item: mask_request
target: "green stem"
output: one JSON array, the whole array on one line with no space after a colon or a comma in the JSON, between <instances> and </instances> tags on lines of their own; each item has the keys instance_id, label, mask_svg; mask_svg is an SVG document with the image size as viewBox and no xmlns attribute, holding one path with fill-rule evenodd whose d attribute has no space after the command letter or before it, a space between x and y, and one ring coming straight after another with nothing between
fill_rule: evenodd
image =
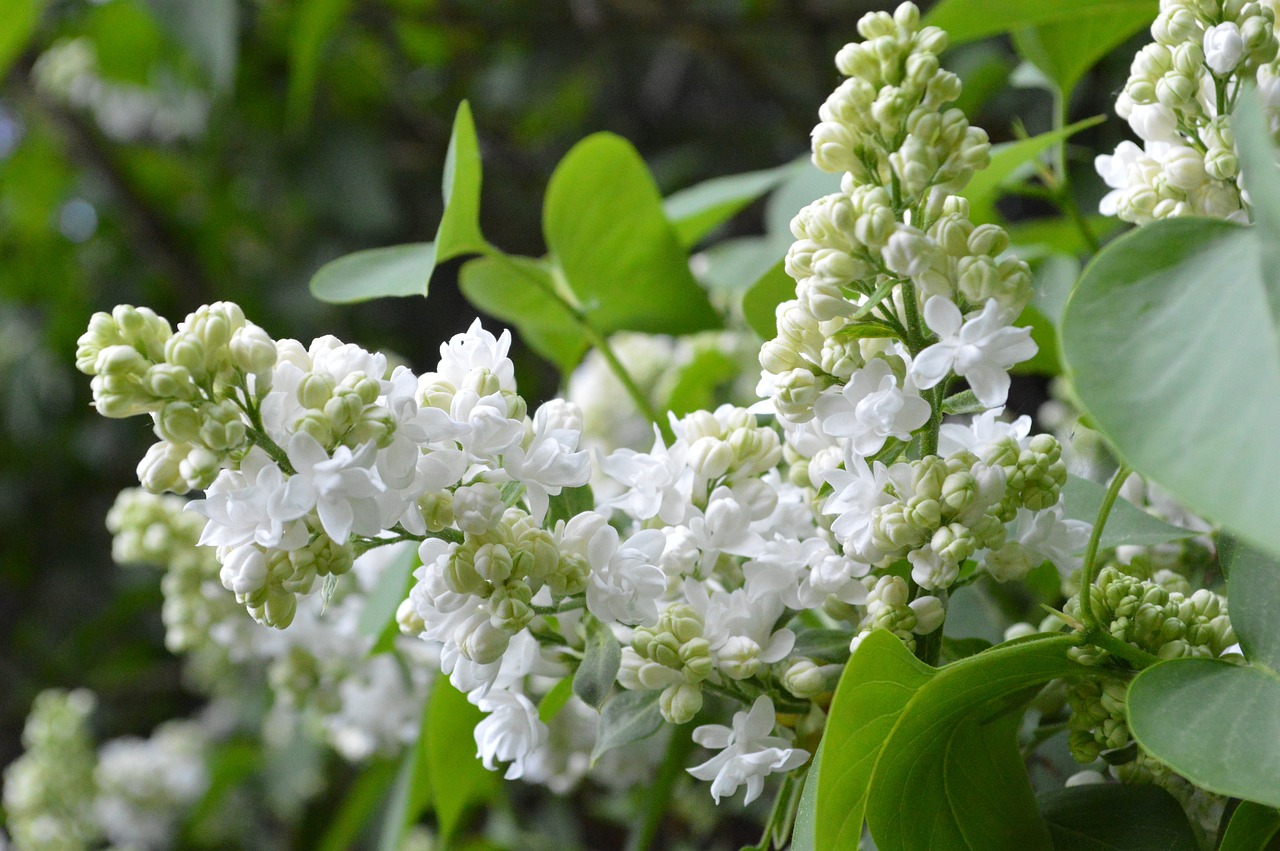
<instances>
[{"instance_id":1,"label":"green stem","mask_svg":"<svg viewBox=\"0 0 1280 851\"><path fill-rule=\"evenodd\" d=\"M1137 669L1145 668L1159 661L1157 657L1112 635L1100 622L1093 608L1092 591L1099 570L1098 555L1102 533L1110 513L1128 476L1133 471L1122 463L1107 490L1095 521L1085 553L1082 571L1080 598L1080 619L1084 628L1082 639L1129 663Z\"/></svg>"},{"instance_id":2,"label":"green stem","mask_svg":"<svg viewBox=\"0 0 1280 851\"><path fill-rule=\"evenodd\" d=\"M530 606L537 615L548 616L585 608L585 598L579 597L574 597L563 600L558 604L551 606Z\"/></svg>"},{"instance_id":3,"label":"green stem","mask_svg":"<svg viewBox=\"0 0 1280 851\"><path fill-rule=\"evenodd\" d=\"M258 422L247 429L247 434L251 442L261 448L279 465L283 472L289 475L296 475L296 471L292 466L285 451L269 437Z\"/></svg>"},{"instance_id":4,"label":"green stem","mask_svg":"<svg viewBox=\"0 0 1280 851\"><path fill-rule=\"evenodd\" d=\"M1093 609L1091 591L1099 570L1097 558L1102 534L1110 513L1119 495L1120 490L1131 471L1126 465L1121 464L1105 494L1093 526L1083 560L1080 597L1080 608L1081 620L1087 632L1102 632L1101 626Z\"/></svg>"},{"instance_id":5,"label":"green stem","mask_svg":"<svg viewBox=\"0 0 1280 851\"><path fill-rule=\"evenodd\" d=\"M635 382L618 358L606 336L593 326L584 318L580 318L580 327L591 343L601 354L615 376L623 386L641 414L657 426L662 433L664 441L669 444L674 439L669 424L658 414L647 397Z\"/></svg>"},{"instance_id":6,"label":"green stem","mask_svg":"<svg viewBox=\"0 0 1280 851\"><path fill-rule=\"evenodd\" d=\"M553 287L548 287L543 280L533 275L512 260L506 253L491 245L486 244L483 249L483 255L498 262L509 270L531 282L549 296L557 301L565 311L571 315L582 333L595 348L600 351L610 369L629 395L639 412L659 428L665 441L669 443L674 439L669 426L661 417L620 361L603 333L593 325L579 307L569 301Z\"/></svg>"}]
</instances>

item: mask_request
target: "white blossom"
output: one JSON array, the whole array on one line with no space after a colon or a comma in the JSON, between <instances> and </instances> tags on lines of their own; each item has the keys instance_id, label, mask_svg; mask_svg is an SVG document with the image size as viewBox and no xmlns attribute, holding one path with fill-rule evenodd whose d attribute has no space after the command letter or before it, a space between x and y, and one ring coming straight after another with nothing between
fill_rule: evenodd
<instances>
[{"instance_id":1,"label":"white blossom","mask_svg":"<svg viewBox=\"0 0 1280 851\"><path fill-rule=\"evenodd\" d=\"M1007 370L1015 364L1030 358L1036 353L1037 347L1030 337L1030 329L1009 327L1011 319L994 298L988 301L982 311L965 320L956 305L947 298L934 296L924 304L924 318L929 327L940 336L940 340L920 353L912 365L912 373L921 388L931 388L943 380L950 371L967 379L979 401L988 407L1004 404L1010 382Z\"/></svg>"},{"instance_id":2,"label":"white blossom","mask_svg":"<svg viewBox=\"0 0 1280 851\"><path fill-rule=\"evenodd\" d=\"M697 779L712 781L711 794L718 805L721 797L734 795L741 785L746 784L745 805L756 799L763 790L765 777L773 773L788 771L799 767L810 757L807 751L791 747L788 740L772 734L777 719L772 700L762 695L756 699L750 710L736 712L730 728L723 725L703 725L694 730L692 737L697 744L722 751L708 761L687 770Z\"/></svg>"},{"instance_id":3,"label":"white blossom","mask_svg":"<svg viewBox=\"0 0 1280 851\"><path fill-rule=\"evenodd\" d=\"M316 439L304 432L298 432L289 440L288 457L295 470L268 505L268 513L273 519L281 521L297 520L315 508L325 533L336 542L345 543L351 534L376 535L382 530L376 496L385 489L372 467L376 457L376 445L370 441L354 452L346 446L338 446L331 457Z\"/></svg>"},{"instance_id":4,"label":"white blossom","mask_svg":"<svg viewBox=\"0 0 1280 851\"><path fill-rule=\"evenodd\" d=\"M814 404L815 416L822 431L833 437L848 439L856 453L867 457L879 451L888 437L907 441L913 431L928 422L931 412L930 404L914 392L912 387L901 387L888 362L876 357L854 373L842 388L822 394Z\"/></svg>"}]
</instances>

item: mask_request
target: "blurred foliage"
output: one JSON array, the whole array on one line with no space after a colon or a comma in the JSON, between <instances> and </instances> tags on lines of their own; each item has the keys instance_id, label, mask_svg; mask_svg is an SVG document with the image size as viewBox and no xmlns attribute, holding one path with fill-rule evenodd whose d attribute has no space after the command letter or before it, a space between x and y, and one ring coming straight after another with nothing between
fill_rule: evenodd
<instances>
[{"instance_id":1,"label":"blurred foliage","mask_svg":"<svg viewBox=\"0 0 1280 851\"><path fill-rule=\"evenodd\" d=\"M818 106L838 79L830 59L872 2L837 0L364 0L4 0L0 5L0 378L0 713L0 767L17 755L21 722L36 691L49 686L87 686L100 694L102 734L140 733L197 705L163 643L156 575L114 567L102 518L118 490L136 482L130 460L141 457L150 436L133 421L106 420L91 412L88 382L72 371L74 345L91 312L123 302L148 305L175 321L203 302L232 298L276 337L332 333L424 363L441 339L469 325L470 310L457 291L455 262L433 281L431 299L387 299L339 309L311 298L306 282L323 263L355 250L430 239L439 220L441 172L454 111L464 98L472 104L484 159L483 230L504 251L541 255L540 203L553 166L574 143L598 130L629 138L653 170L663 195L711 177L777 166L805 153ZM1009 42L989 39L957 47L948 60L967 82L963 108L999 142L1015 138L1015 121L1034 134L1051 128L1054 104L1046 90L1006 86L1017 60ZM1068 113L1073 119L1106 112L1127 63L1123 48L1082 79ZM526 352L519 361L525 394L536 400L555 391L555 370ZM332 791L311 807L311 823L287 840L305 848L342 798ZM1089 209L1102 190L1087 162L1074 163L1081 205ZM1003 199L999 210L1014 220L1050 212L1040 199ZM1121 133L1114 121L1075 137L1095 150L1112 148ZM716 236L760 233L759 203ZM249 771L244 755L228 752L229 771Z\"/></svg>"}]
</instances>

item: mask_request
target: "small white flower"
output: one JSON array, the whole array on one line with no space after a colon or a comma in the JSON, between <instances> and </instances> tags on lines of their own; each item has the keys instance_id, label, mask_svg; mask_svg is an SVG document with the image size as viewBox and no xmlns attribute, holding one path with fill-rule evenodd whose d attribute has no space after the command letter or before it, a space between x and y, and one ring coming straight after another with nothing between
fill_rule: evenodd
<instances>
[{"instance_id":1,"label":"small white flower","mask_svg":"<svg viewBox=\"0 0 1280 851\"><path fill-rule=\"evenodd\" d=\"M289 459L296 472L273 497L268 504L268 513L274 520L287 521L299 519L315 508L325 532L336 542L345 543L351 534L376 535L382 530L376 496L385 489L372 467L376 457L376 443L365 443L354 452L346 446L337 446L331 458L319 442L303 431L292 436L287 450Z\"/></svg>"},{"instance_id":2,"label":"small white flower","mask_svg":"<svg viewBox=\"0 0 1280 851\"><path fill-rule=\"evenodd\" d=\"M788 747L791 743L783 738L771 735L777 717L772 702L767 696L759 696L749 711L736 712L731 728L721 725L703 725L694 731L692 737L697 744L723 751L701 765L688 769L689 773L700 780L712 780L711 793L718 805L721 797L734 795L741 784L747 784L744 806L757 798L763 790L765 777L773 773L788 771L800 767L810 756L806 750Z\"/></svg>"},{"instance_id":3,"label":"small white flower","mask_svg":"<svg viewBox=\"0 0 1280 851\"><path fill-rule=\"evenodd\" d=\"M641 453L625 447L617 450L600 461L600 468L605 474L625 486L622 494L606 503L639 520L647 520L657 516L666 523L675 524L682 523L689 508L687 493L694 474L685 465L686 443L681 440L676 440L670 448L665 446L656 425L654 429L655 441L650 453Z\"/></svg>"},{"instance_id":4,"label":"small white flower","mask_svg":"<svg viewBox=\"0 0 1280 851\"><path fill-rule=\"evenodd\" d=\"M198 542L203 546L236 547L252 542L262 547L289 550L305 546L309 536L305 524L297 520L284 521L270 516L267 507L271 499L284 488L285 478L279 467L260 449L255 447L244 458L239 471L223 470L207 490L205 499L191 501L186 508L209 518Z\"/></svg>"},{"instance_id":5,"label":"small white flower","mask_svg":"<svg viewBox=\"0 0 1280 851\"><path fill-rule=\"evenodd\" d=\"M563 410L570 405L557 399L540 406L534 417L534 434L527 449L515 447L503 457L505 469L515 479L525 485L530 514L536 522L541 523L547 512L550 496L558 495L564 487L584 486L591 477L590 453L577 450L581 437L581 413L574 404L573 411ZM576 413L578 428L569 428L574 420L565 418Z\"/></svg>"},{"instance_id":6,"label":"small white flower","mask_svg":"<svg viewBox=\"0 0 1280 851\"><path fill-rule=\"evenodd\" d=\"M1007 396L1010 382L1007 369L1034 356L1038 348L1030 337L1030 328L1010 328L1010 318L994 298L988 301L982 311L965 320L956 305L944 297L934 296L924 305L924 318L929 327L940 336L940 341L921 352L912 365L912 374L921 388L931 388L939 383L952 371L967 379L976 396L986 406L1002 405Z\"/></svg>"},{"instance_id":7,"label":"small white flower","mask_svg":"<svg viewBox=\"0 0 1280 851\"><path fill-rule=\"evenodd\" d=\"M887 361L876 357L863 368L854 372L845 386L837 391L824 393L814 404L815 416L822 431L831 437L848 439L856 453L865 457L879 452L888 437L909 440L911 432L921 427L929 420L931 409L929 403L913 392L911 387L901 388Z\"/></svg>"},{"instance_id":8,"label":"small white flower","mask_svg":"<svg viewBox=\"0 0 1280 851\"><path fill-rule=\"evenodd\" d=\"M666 577L659 565L667 539L660 529L643 530L621 544L618 531L601 515L595 512L584 512L571 519L561 530L559 544L562 551L575 553L586 558L591 567L586 595L587 609L605 623L619 622L628 624L653 623L658 619L657 600L666 590Z\"/></svg>"},{"instance_id":9,"label":"small white flower","mask_svg":"<svg viewBox=\"0 0 1280 851\"><path fill-rule=\"evenodd\" d=\"M498 761L510 763L505 775L506 779L518 779L525 774L525 760L547 741L548 728L539 718L537 708L522 694L505 691L492 690L485 696L472 701L483 711L489 714L475 726L474 735L478 750L477 754L488 770L496 770Z\"/></svg>"},{"instance_id":10,"label":"small white flower","mask_svg":"<svg viewBox=\"0 0 1280 851\"><path fill-rule=\"evenodd\" d=\"M1214 73L1220 76L1228 75L1235 70L1244 54L1245 45L1239 27L1233 22L1225 22L1205 29L1203 47L1205 62Z\"/></svg>"}]
</instances>

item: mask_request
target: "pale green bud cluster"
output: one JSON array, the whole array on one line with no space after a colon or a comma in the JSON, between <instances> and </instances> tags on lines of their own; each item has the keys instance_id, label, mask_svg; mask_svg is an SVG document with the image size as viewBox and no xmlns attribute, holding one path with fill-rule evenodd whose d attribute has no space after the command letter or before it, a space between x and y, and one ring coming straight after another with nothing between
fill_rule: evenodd
<instances>
[{"instance_id":1,"label":"pale green bud cluster","mask_svg":"<svg viewBox=\"0 0 1280 851\"><path fill-rule=\"evenodd\" d=\"M1137 753L1131 746L1134 742L1126 720L1126 697L1128 681L1115 677L1081 679L1069 687L1067 697L1072 713L1068 723L1070 751L1076 760L1085 764L1093 762L1103 755L1110 761L1127 761Z\"/></svg>"},{"instance_id":2,"label":"pale green bud cluster","mask_svg":"<svg viewBox=\"0 0 1280 851\"><path fill-rule=\"evenodd\" d=\"M138 467L139 479L148 491L182 493L209 485L225 457L247 446L248 433L241 406L250 399L248 376L255 376L255 394L264 392L277 357L275 343L261 328L247 321L239 307L228 301L200 307L173 331L165 320L147 309L120 305L110 314L97 312L78 342L76 366L91 377L95 406L102 415L115 418L151 413L159 443L152 447Z\"/></svg>"},{"instance_id":3,"label":"pale green bud cluster","mask_svg":"<svg viewBox=\"0 0 1280 851\"><path fill-rule=\"evenodd\" d=\"M3 800L7 828L17 848L32 851L82 851L98 838L98 830L92 815L95 792L94 773L96 757L88 723L95 704L95 697L87 691L46 690L37 696L25 724L22 739L25 752L4 771Z\"/></svg>"},{"instance_id":4,"label":"pale green bud cluster","mask_svg":"<svg viewBox=\"0 0 1280 851\"><path fill-rule=\"evenodd\" d=\"M1093 610L1098 619L1113 636L1163 659L1190 657L1216 658L1237 641L1227 613L1226 598L1206 589L1199 589L1188 595L1149 580L1140 580L1108 565L1099 572L1098 579L1090 590ZM1097 664L1107 657L1104 650L1081 647L1072 652L1084 664ZM1079 596L1069 600L1064 611L1073 617L1079 618Z\"/></svg>"},{"instance_id":5,"label":"pale green bud cluster","mask_svg":"<svg viewBox=\"0 0 1280 851\"><path fill-rule=\"evenodd\" d=\"M654 690L662 689L659 705L663 717L671 723L682 724L691 720L702 707L703 699L701 685L714 671L714 662L708 640L703 637L704 624L699 611L683 603L670 606L662 612L657 623L651 627L639 627L633 633L630 647L624 654L623 666L619 674L619 681L625 688Z\"/></svg>"},{"instance_id":6,"label":"pale green bud cluster","mask_svg":"<svg viewBox=\"0 0 1280 851\"><path fill-rule=\"evenodd\" d=\"M267 671L267 680L273 694L288 707L307 707L322 716L338 712L341 708L341 700L336 688L322 686L333 678L327 676L320 659L306 647L295 645L272 659Z\"/></svg>"},{"instance_id":7,"label":"pale green bud cluster","mask_svg":"<svg viewBox=\"0 0 1280 851\"><path fill-rule=\"evenodd\" d=\"M199 515L185 510L186 501L178 497L153 494L140 489L126 489L120 493L107 516L106 525L113 535L112 555L115 561L121 565L146 564L164 569L161 587L164 598L162 617L166 629L165 644L173 653L188 652L211 645L210 632L214 625L238 614L238 610L219 582L219 566L214 549L197 545L206 520Z\"/></svg>"},{"instance_id":8,"label":"pale green bud cluster","mask_svg":"<svg viewBox=\"0 0 1280 851\"><path fill-rule=\"evenodd\" d=\"M851 649L855 650L864 637L875 629L889 630L914 652L916 640L914 636L929 634L941 626L945 617L945 609L940 599L933 596L922 596L912 600L910 588L906 580L896 574L878 577L866 577L862 581L868 588L868 595L864 605L865 615L859 625L859 632L851 642Z\"/></svg>"},{"instance_id":9,"label":"pale green bud cluster","mask_svg":"<svg viewBox=\"0 0 1280 851\"><path fill-rule=\"evenodd\" d=\"M1039 511L1056 505L1067 476L1059 443L1050 435L1036 435L1024 449L1012 438L1001 439L984 448L981 457L964 449L945 458L933 456L895 466L887 492L896 499L872 510L870 547L856 554L873 564L886 565L904 557L912 560L914 580L924 588L945 588L956 580L962 563L981 550L998 550L1006 541L1006 524L1014 519L1021 508Z\"/></svg>"},{"instance_id":10,"label":"pale green bud cluster","mask_svg":"<svg viewBox=\"0 0 1280 851\"><path fill-rule=\"evenodd\" d=\"M471 625L471 630L457 641L463 655L480 664L496 661L505 652L511 637L528 625L535 615L532 598L546 586L555 598L583 593L590 568L585 559L573 554L561 554L552 533L539 527L528 513L519 508L509 507L503 511L498 522L464 528L466 538L449 556L443 572L444 584L450 592L478 598L488 615L487 621ZM402 606L398 618L402 631L412 634L424 628L410 608Z\"/></svg>"},{"instance_id":11,"label":"pale green bud cluster","mask_svg":"<svg viewBox=\"0 0 1280 851\"><path fill-rule=\"evenodd\" d=\"M910 225L900 225L888 241L883 252L885 265L891 270L911 279L924 298L939 294L961 305L982 305L994 298L1002 308L1015 315L1029 302L1032 294L1030 270L1024 261L1006 253L1010 239L1002 227L992 224L975 225L971 222L968 201L960 196L946 196L941 205L941 213L924 232Z\"/></svg>"},{"instance_id":12,"label":"pale green bud cluster","mask_svg":"<svg viewBox=\"0 0 1280 851\"><path fill-rule=\"evenodd\" d=\"M989 144L984 131L970 127L961 110L942 108L959 97L961 86L957 75L941 69L938 57L947 46L947 34L935 27L921 27L919 9L912 3L902 3L892 16L882 12L866 14L857 25L864 42L846 45L836 56L836 67L849 78L827 99L820 111L821 122L813 132L813 161L824 170L847 173L856 184L892 187L900 208L912 207L934 186L953 191L962 188L977 168L985 167L989 159Z\"/></svg>"},{"instance_id":13,"label":"pale green bud cluster","mask_svg":"<svg viewBox=\"0 0 1280 851\"><path fill-rule=\"evenodd\" d=\"M1136 578L1110 565L1100 570L1096 583L1090 588L1092 608L1100 623L1116 638L1163 659L1191 657L1218 658L1237 640L1227 615L1225 597L1203 588L1190 593L1170 589L1158 582ZM1126 681L1106 677L1073 682L1067 694L1074 713L1070 723L1070 745L1077 761L1088 763L1102 755L1115 764L1129 761L1141 752L1133 745L1125 714ZM1070 650L1072 657L1086 665L1100 665L1110 660L1110 653L1087 644ZM1079 595L1068 600L1063 612L1076 620L1080 617ZM1168 573L1165 577L1175 581L1181 577Z\"/></svg>"},{"instance_id":14,"label":"pale green bud cluster","mask_svg":"<svg viewBox=\"0 0 1280 851\"><path fill-rule=\"evenodd\" d=\"M737 482L757 476L775 467L783 456L782 441L774 429L760 425L755 415L742 408L724 404L714 412L697 411L681 420L684 439L689 443L687 463L697 476L709 483Z\"/></svg>"},{"instance_id":15,"label":"pale green bud cluster","mask_svg":"<svg viewBox=\"0 0 1280 851\"><path fill-rule=\"evenodd\" d=\"M349 543L337 543L322 532L313 532L307 544L295 550L263 549L256 545L245 545L233 548L219 547L217 553L222 585L235 593L236 601L244 606L253 618L264 625L283 629L293 622L299 597L311 593L317 580L344 574L350 570L354 561L354 550Z\"/></svg>"},{"instance_id":16,"label":"pale green bud cluster","mask_svg":"<svg viewBox=\"0 0 1280 851\"><path fill-rule=\"evenodd\" d=\"M358 371L351 373L338 382L329 374L314 371L304 374L295 391L295 397L302 410L295 417L290 425L292 431L308 433L326 448L344 445L354 448L372 440L383 448L389 443L395 428L394 415L384 406L376 404L382 392L380 380L383 376L370 376Z\"/></svg>"}]
</instances>

